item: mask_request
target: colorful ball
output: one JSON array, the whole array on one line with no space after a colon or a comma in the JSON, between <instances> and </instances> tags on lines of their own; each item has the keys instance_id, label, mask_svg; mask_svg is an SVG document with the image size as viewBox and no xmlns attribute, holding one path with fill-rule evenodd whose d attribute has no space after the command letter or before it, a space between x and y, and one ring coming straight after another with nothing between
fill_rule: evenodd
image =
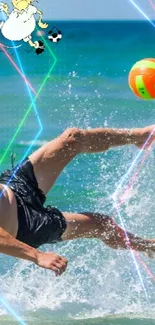
<instances>
[{"instance_id":1,"label":"colorful ball","mask_svg":"<svg viewBox=\"0 0 155 325\"><path fill-rule=\"evenodd\" d=\"M151 58L147 58L149 59L144 59L139 61L134 65L130 71L128 79L129 85L134 94L139 97L146 100L155 99L155 59Z\"/></svg>"}]
</instances>

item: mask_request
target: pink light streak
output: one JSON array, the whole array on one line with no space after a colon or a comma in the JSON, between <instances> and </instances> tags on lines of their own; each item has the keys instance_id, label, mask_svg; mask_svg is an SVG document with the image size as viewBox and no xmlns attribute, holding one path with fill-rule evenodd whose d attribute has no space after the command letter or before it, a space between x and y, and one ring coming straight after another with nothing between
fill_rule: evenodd
<instances>
[{"instance_id":1,"label":"pink light streak","mask_svg":"<svg viewBox=\"0 0 155 325\"><path fill-rule=\"evenodd\" d=\"M141 258L138 252L135 252L135 256L136 254L138 261L139 259L140 264L142 265L146 272L150 277L151 279L152 277L153 281L155 281L155 277L150 270L143 260Z\"/></svg>"},{"instance_id":2,"label":"pink light streak","mask_svg":"<svg viewBox=\"0 0 155 325\"><path fill-rule=\"evenodd\" d=\"M29 87L36 96L37 96L37 94L32 86L28 80L22 73L21 71L11 57L5 49L1 43L0 46L0 47L9 60L15 68L19 74L20 74L24 81Z\"/></svg>"},{"instance_id":3,"label":"pink light streak","mask_svg":"<svg viewBox=\"0 0 155 325\"><path fill-rule=\"evenodd\" d=\"M133 175L133 176L130 183L125 191L125 193L128 193L132 188L138 176L138 174L144 164L145 161L149 153L150 148L151 149L153 142L152 142L148 148L140 164L137 169ZM155 275L152 274L152 273L146 264L140 256L141 255L137 252L135 252L135 254L140 263L143 267L148 275L155 281ZM123 200L124 193L123 195L120 199L120 201L118 205L118 210L121 206L125 201L125 199ZM132 249L130 243L129 239L127 245L130 248L128 249ZM148 140L147 140L143 147L144 149L146 145L147 144ZM126 230L123 231L126 233ZM155 131L151 132L154 133L154 132ZM125 236L122 237L125 238Z\"/></svg>"},{"instance_id":4,"label":"pink light streak","mask_svg":"<svg viewBox=\"0 0 155 325\"><path fill-rule=\"evenodd\" d=\"M130 182L127 188L124 193L120 199L120 203L118 205L119 208L125 201L125 198L123 201L123 196L131 190L138 176L138 174L140 171L149 153L150 146L149 148L146 152L140 164L137 169L133 175L133 177L132 177Z\"/></svg>"},{"instance_id":5,"label":"pink light streak","mask_svg":"<svg viewBox=\"0 0 155 325\"><path fill-rule=\"evenodd\" d=\"M154 11L155 9L155 5L152 0L150 0L151 7L152 7Z\"/></svg>"}]
</instances>

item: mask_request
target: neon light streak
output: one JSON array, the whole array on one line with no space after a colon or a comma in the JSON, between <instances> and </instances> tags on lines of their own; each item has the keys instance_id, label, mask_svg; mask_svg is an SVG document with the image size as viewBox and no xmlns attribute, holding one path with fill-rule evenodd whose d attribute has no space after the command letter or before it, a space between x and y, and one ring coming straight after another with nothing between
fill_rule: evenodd
<instances>
[{"instance_id":1,"label":"neon light streak","mask_svg":"<svg viewBox=\"0 0 155 325\"><path fill-rule=\"evenodd\" d=\"M151 20L143 11L133 0L129 0L133 5L142 15L145 19L149 21L152 26L155 27L155 25Z\"/></svg>"},{"instance_id":2,"label":"neon light streak","mask_svg":"<svg viewBox=\"0 0 155 325\"><path fill-rule=\"evenodd\" d=\"M131 255L133 259L133 261L136 267L137 272L141 282L146 298L148 303L149 303L147 292L145 288L145 287L140 271L139 267L134 254L132 249L131 248L130 241L128 237L127 233L125 229L125 225L122 218L117 205L116 201L115 200L115 205L117 212L118 215L121 223L122 229L123 227L125 237L127 242L127 245L130 251Z\"/></svg>"},{"instance_id":3,"label":"neon light streak","mask_svg":"<svg viewBox=\"0 0 155 325\"><path fill-rule=\"evenodd\" d=\"M31 110L32 106L34 106L35 111L40 127L40 129L38 133L26 152L22 158L19 164L16 168L14 172L6 185L8 185L15 175L19 167L23 160L27 157L29 152L33 146L36 140L39 136L42 130L42 124L37 110L35 104L36 99L37 99L53 69L56 64L57 60L55 56L47 44L50 53L54 60L53 64L43 82L37 93L34 90L29 82L26 78L23 69L19 56L16 50L17 49L14 49L21 69L21 72L20 70L10 56L6 50L1 45L1 47L3 51L24 80L25 82L32 102L27 111L16 131L7 148L3 156L0 161L1 164L3 161L10 147L17 135L22 126ZM13 316L19 321L21 325L27 325L7 303L5 300L0 297L0 301ZM33 101L30 89L31 89L36 96ZM5 190L1 193L0 198L1 196Z\"/></svg>"},{"instance_id":4,"label":"neon light streak","mask_svg":"<svg viewBox=\"0 0 155 325\"><path fill-rule=\"evenodd\" d=\"M23 118L18 127L14 135L5 151L1 159L0 158L0 163L1 165L8 152L12 144L20 130L29 114L33 105L33 103L31 103ZM48 73L39 89L36 96L35 95L34 102L35 102L38 96L42 90L45 84L48 79L50 74L53 69L53 68L56 63L57 62L54 62Z\"/></svg>"},{"instance_id":5,"label":"neon light streak","mask_svg":"<svg viewBox=\"0 0 155 325\"><path fill-rule=\"evenodd\" d=\"M140 155L141 152L140 152L135 159L130 168L123 178L123 180L116 190L113 196L113 199L115 203L115 208L116 206L117 211L121 224L125 230L125 228L124 225L123 220L119 212L118 207L116 200L116 194L121 186L124 180L128 175L129 173L132 169L135 164L135 163ZM142 279L138 265L134 255L132 251L130 249L132 257L136 266L137 271L139 276L145 293L147 299L148 301L147 293ZM150 22L153 27L155 27L154 23L150 20L148 16L137 6L133 0L129 0L142 15ZM155 128L154 128L151 134L147 140L143 147L145 147L153 133L154 133L155 129ZM124 229L125 236L128 242L129 244L130 242L126 232ZM147 270L148 269L146 265L145 266L145 270ZM137 172L136 174L136 178L134 178L134 182L137 177ZM142 261L144 267L144 261ZM132 184L133 186L133 182L132 180ZM140 257L139 260L140 261L141 261ZM151 273L149 270L149 274ZM142 162L141 167L143 164ZM119 206L120 208L120 203ZM130 247L130 244L129 245Z\"/></svg>"},{"instance_id":6,"label":"neon light streak","mask_svg":"<svg viewBox=\"0 0 155 325\"><path fill-rule=\"evenodd\" d=\"M139 152L137 156L136 156L128 170L128 171L124 176L118 186L114 194L113 195L114 198L116 198L116 196L119 190L122 186L124 182L134 167L139 158L143 152L143 151L146 147L152 136L153 136L155 132L155 128L154 128L146 141L142 147L142 148Z\"/></svg>"},{"instance_id":7,"label":"neon light streak","mask_svg":"<svg viewBox=\"0 0 155 325\"><path fill-rule=\"evenodd\" d=\"M2 45L0 43L0 47L5 54L8 58L9 60L21 76L26 84L27 84L34 94L36 95L36 93L34 89L30 83L22 73L11 57Z\"/></svg>"},{"instance_id":8,"label":"neon light streak","mask_svg":"<svg viewBox=\"0 0 155 325\"><path fill-rule=\"evenodd\" d=\"M133 177L132 177L130 182L121 199L120 200L120 204L119 206L123 204L125 200L123 200L123 196L125 196L125 194L131 190L138 176L138 174L142 167L149 153L149 151L147 150L140 164L137 169L133 175Z\"/></svg>"},{"instance_id":9,"label":"neon light streak","mask_svg":"<svg viewBox=\"0 0 155 325\"><path fill-rule=\"evenodd\" d=\"M29 107L25 114L16 131L9 143L8 146L5 151L1 159L0 158L0 163L1 165L8 152L11 146L20 130L29 114L31 110L31 109L40 93L41 93L42 89L47 81L53 69L57 62L57 58L56 57L48 45L46 41L43 36L41 36L49 51L54 60L54 61L51 68L50 69L42 84L33 101L31 94L30 95L32 100L32 104ZM42 129L42 125L40 119L38 117L38 113L36 109L35 108L37 117L39 119L39 123L41 126ZM21 62L19 58L19 56L17 56L17 50L16 52L15 50L16 54L21 67ZM20 71L21 73L19 73L23 75L22 72ZM24 80L26 79L24 75ZM14 45L13 41L12 44ZM6 49L5 52L7 53ZM27 85L29 86L28 83Z\"/></svg>"},{"instance_id":10,"label":"neon light streak","mask_svg":"<svg viewBox=\"0 0 155 325\"><path fill-rule=\"evenodd\" d=\"M31 91L27 83L26 85L28 92L30 98L33 105L34 110L39 124L41 131L43 128L38 112L38 111L36 107L36 105L34 101L34 99L32 95ZM14 48L14 51L16 55L19 65L20 68L23 75L25 76L25 72L24 72L22 64L20 58L18 54L18 52L16 48ZM14 46L14 42L12 42L13 44ZM37 93L36 96L38 97Z\"/></svg>"},{"instance_id":11,"label":"neon light streak","mask_svg":"<svg viewBox=\"0 0 155 325\"><path fill-rule=\"evenodd\" d=\"M5 300L0 297L0 301L4 306L10 313L11 315L12 313L12 317L13 315L15 319L17 319L21 325L27 325L16 313L6 302Z\"/></svg>"},{"instance_id":12,"label":"neon light streak","mask_svg":"<svg viewBox=\"0 0 155 325\"><path fill-rule=\"evenodd\" d=\"M142 167L148 155L149 151L148 150L145 154L143 159L139 167L133 176L133 177L130 184L123 195L124 197L124 194L130 191L134 183L137 178L138 174ZM144 268L146 272L155 282L155 277L151 272L147 266L141 258L139 253L137 252L135 252L135 256L136 255L138 260L139 260L141 264ZM121 197L120 200L119 204L116 203L116 200L114 200L117 207L117 212L118 210L125 201ZM125 236L126 234L126 240L127 238L129 242L129 240L126 233L126 232L124 229ZM123 228L125 229L123 222L123 221L124 220L120 219L122 224L123 224ZM120 212L119 214L119 218L122 218L120 216ZM130 243L129 246L130 248Z\"/></svg>"},{"instance_id":13,"label":"neon light streak","mask_svg":"<svg viewBox=\"0 0 155 325\"><path fill-rule=\"evenodd\" d=\"M155 4L151 1L153 0L150 0L151 7L152 7L154 11L155 9Z\"/></svg>"},{"instance_id":14,"label":"neon light streak","mask_svg":"<svg viewBox=\"0 0 155 325\"><path fill-rule=\"evenodd\" d=\"M155 277L151 272L150 270L141 258L138 252L135 252L135 254L137 257L137 258L140 262L144 268L146 272L150 277L151 278L155 281Z\"/></svg>"}]
</instances>

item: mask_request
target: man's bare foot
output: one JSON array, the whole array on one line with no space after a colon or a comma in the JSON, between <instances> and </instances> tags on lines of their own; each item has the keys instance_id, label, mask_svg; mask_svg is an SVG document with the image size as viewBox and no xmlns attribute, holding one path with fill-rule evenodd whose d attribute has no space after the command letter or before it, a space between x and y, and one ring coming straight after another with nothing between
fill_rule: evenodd
<instances>
[{"instance_id":1,"label":"man's bare foot","mask_svg":"<svg viewBox=\"0 0 155 325\"><path fill-rule=\"evenodd\" d=\"M135 132L137 135L138 136L136 140L136 146L140 148L140 149L143 148L144 145L145 149L150 147L155 140L155 125L150 125L152 126L148 126L140 129L135 129Z\"/></svg>"}]
</instances>

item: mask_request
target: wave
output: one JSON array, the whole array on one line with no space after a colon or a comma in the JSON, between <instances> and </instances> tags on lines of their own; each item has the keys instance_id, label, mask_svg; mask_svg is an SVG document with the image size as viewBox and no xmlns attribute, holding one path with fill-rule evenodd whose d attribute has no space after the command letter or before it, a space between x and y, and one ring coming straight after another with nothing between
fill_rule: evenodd
<instances>
[{"instance_id":1,"label":"wave","mask_svg":"<svg viewBox=\"0 0 155 325\"><path fill-rule=\"evenodd\" d=\"M52 320L52 325L61 325L62 323L62 319L63 319L63 323L65 325L101 325L103 324L108 325L139 325L140 322L141 324L142 325L154 325L155 320L155 316L154 315L146 316L146 317L142 314L130 314L130 313L114 315L106 315L102 317L90 318L89 316L87 319L83 318L79 319L65 318L62 318L63 314L62 316L61 314L61 318L57 318L53 317L53 315L51 312L50 314L48 310L43 312L43 314L36 312L38 313L30 313L24 316L22 320L30 325L50 325ZM17 323L9 316L2 316L1 318L0 316L0 321L1 325L16 325Z\"/></svg>"},{"instance_id":2,"label":"wave","mask_svg":"<svg viewBox=\"0 0 155 325\"><path fill-rule=\"evenodd\" d=\"M36 140L35 143L34 142L34 140L27 141L23 141L23 140L17 143L18 146L27 146L25 147L29 146L28 147L32 145L34 143L34 146L38 146L39 147L47 143L49 141L43 140Z\"/></svg>"}]
</instances>

